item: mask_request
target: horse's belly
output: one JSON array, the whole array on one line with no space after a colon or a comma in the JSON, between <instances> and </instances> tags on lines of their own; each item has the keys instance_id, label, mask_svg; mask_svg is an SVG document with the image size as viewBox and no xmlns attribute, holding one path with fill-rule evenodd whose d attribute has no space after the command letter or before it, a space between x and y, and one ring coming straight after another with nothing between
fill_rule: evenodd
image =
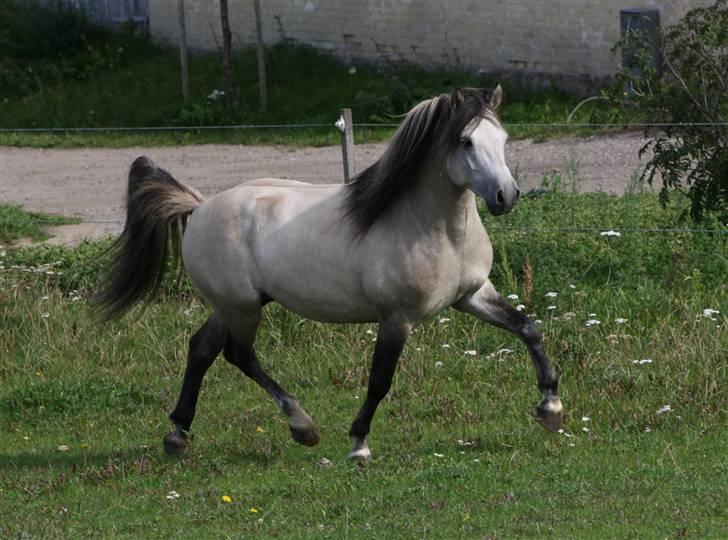
<instances>
[{"instance_id":1,"label":"horse's belly","mask_svg":"<svg viewBox=\"0 0 728 540\"><path fill-rule=\"evenodd\" d=\"M339 299L322 297L313 298L295 294L282 294L278 292L279 296L272 298L288 309L305 318L321 322L342 323L357 323L376 322L378 318L376 312L368 305L364 303L341 302Z\"/></svg>"},{"instance_id":2,"label":"horse's belly","mask_svg":"<svg viewBox=\"0 0 728 540\"><path fill-rule=\"evenodd\" d=\"M260 283L265 293L278 303L306 318L324 322L368 322L377 320L376 314L371 304L364 295L358 279L347 265L336 265L332 262L318 261L314 258L303 259L297 264L289 259L288 264L281 264L274 268L262 268Z\"/></svg>"}]
</instances>

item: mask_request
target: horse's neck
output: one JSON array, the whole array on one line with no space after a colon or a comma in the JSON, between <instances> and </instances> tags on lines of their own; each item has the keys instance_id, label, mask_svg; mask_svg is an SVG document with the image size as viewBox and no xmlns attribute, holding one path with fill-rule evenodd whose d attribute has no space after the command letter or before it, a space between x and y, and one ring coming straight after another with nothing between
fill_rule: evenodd
<instances>
[{"instance_id":1,"label":"horse's neck","mask_svg":"<svg viewBox=\"0 0 728 540\"><path fill-rule=\"evenodd\" d=\"M444 232L450 237L457 238L464 234L468 219L472 217L468 215L476 211L474 194L470 190L457 187L448 177L443 167L437 168L426 166L412 189L412 193L407 198L410 202L410 206L422 228Z\"/></svg>"}]
</instances>

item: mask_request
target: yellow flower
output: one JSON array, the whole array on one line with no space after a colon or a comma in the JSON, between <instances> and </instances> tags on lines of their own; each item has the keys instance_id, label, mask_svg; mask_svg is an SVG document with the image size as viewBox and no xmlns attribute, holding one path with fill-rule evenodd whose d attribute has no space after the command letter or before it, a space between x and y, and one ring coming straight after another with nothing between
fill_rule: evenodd
<instances>
[{"instance_id":1,"label":"yellow flower","mask_svg":"<svg viewBox=\"0 0 728 540\"><path fill-rule=\"evenodd\" d=\"M257 428L256 426L256 432L261 433L263 433L265 431L262 427L258 426Z\"/></svg>"},{"instance_id":2,"label":"yellow flower","mask_svg":"<svg viewBox=\"0 0 728 540\"><path fill-rule=\"evenodd\" d=\"M254 507L250 508L250 513L258 513L258 509Z\"/></svg>"},{"instance_id":3,"label":"yellow flower","mask_svg":"<svg viewBox=\"0 0 728 540\"><path fill-rule=\"evenodd\" d=\"M222 497L222 501L225 503L231 503L232 501L231 497L227 495L223 495Z\"/></svg>"}]
</instances>

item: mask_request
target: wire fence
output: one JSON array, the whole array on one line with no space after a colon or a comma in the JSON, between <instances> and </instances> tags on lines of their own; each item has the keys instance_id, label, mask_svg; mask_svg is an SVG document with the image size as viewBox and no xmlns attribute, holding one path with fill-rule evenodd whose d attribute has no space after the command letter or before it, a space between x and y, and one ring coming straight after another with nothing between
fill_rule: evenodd
<instances>
[{"instance_id":1,"label":"wire fence","mask_svg":"<svg viewBox=\"0 0 728 540\"><path fill-rule=\"evenodd\" d=\"M52 133L71 133L162 132L228 130L284 130L307 129L336 129L335 123L298 123L199 125L169 126L117 126L95 127L44 127L22 128L0 128L0 133L27 133L31 134ZM547 123L531 122L520 122L516 123L503 123L504 127L511 129L527 128L556 129L572 128L581 129L611 129L618 128L627 129L650 128L685 127L728 127L728 122L625 122L593 123L551 122ZM353 123L353 128L387 129L399 127L399 123Z\"/></svg>"},{"instance_id":2,"label":"wire fence","mask_svg":"<svg viewBox=\"0 0 728 540\"><path fill-rule=\"evenodd\" d=\"M590 234L598 234L605 237L613 237L625 234L693 234L728 235L728 229L688 228L649 228L627 227L580 227L558 226L529 226L507 225L489 225L485 227L490 231L511 231L528 233L539 232ZM65 224L42 219L8 220L0 219L0 227L8 225L19 225L24 226L33 225L47 227L73 225L73 223ZM83 219L82 224L124 225L124 221L120 219Z\"/></svg>"}]
</instances>

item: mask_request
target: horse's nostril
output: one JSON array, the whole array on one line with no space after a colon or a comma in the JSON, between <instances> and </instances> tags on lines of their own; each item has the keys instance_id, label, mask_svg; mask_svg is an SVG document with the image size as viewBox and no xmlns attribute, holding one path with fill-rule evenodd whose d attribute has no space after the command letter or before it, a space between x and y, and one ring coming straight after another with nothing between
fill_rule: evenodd
<instances>
[{"instance_id":1,"label":"horse's nostril","mask_svg":"<svg viewBox=\"0 0 728 540\"><path fill-rule=\"evenodd\" d=\"M500 190L497 192L496 199L497 204L501 205L504 204L504 194L502 190Z\"/></svg>"},{"instance_id":2,"label":"horse's nostril","mask_svg":"<svg viewBox=\"0 0 728 540\"><path fill-rule=\"evenodd\" d=\"M516 199L519 199L520 197L520 190L518 189L516 189Z\"/></svg>"}]
</instances>

